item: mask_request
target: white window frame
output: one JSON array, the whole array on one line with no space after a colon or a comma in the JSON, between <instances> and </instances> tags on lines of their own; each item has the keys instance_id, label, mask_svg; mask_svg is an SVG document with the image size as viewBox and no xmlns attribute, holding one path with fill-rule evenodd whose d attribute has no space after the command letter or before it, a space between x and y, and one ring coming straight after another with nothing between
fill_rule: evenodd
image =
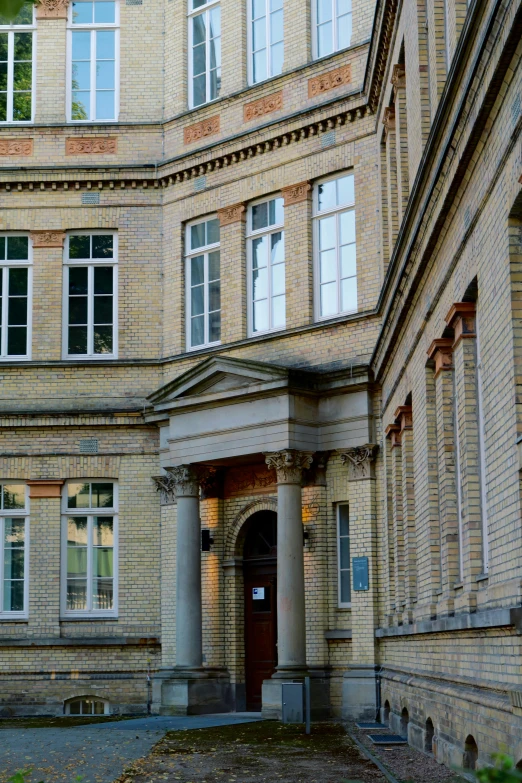
<instances>
[{"instance_id":1,"label":"white window frame","mask_svg":"<svg viewBox=\"0 0 522 783\"><path fill-rule=\"evenodd\" d=\"M101 702L104 707L104 715L110 715L110 705L108 700L92 695L87 694L82 696L76 696L65 701L64 706L64 714L76 716L77 715L70 712L70 707L72 703L86 701ZM95 713L85 713L85 715L89 715L95 718ZM80 713L79 717L83 717L84 713Z\"/></svg>"},{"instance_id":2,"label":"white window frame","mask_svg":"<svg viewBox=\"0 0 522 783\"><path fill-rule=\"evenodd\" d=\"M209 11L216 7L220 7L221 14L221 0L209 0L203 5L196 9L192 9L193 0L188 0L188 11L187 13L188 21L188 100L190 109L194 109L203 107L220 99L222 95L218 94L215 98L209 99L210 89L210 26L207 18L206 25L206 69L205 73L206 79L206 98L205 103L194 105L193 64L193 26L192 21L194 17L204 14L209 18ZM219 69L222 70L222 63L220 58ZM222 29L220 25L221 34L222 39Z\"/></svg>"},{"instance_id":3,"label":"white window frame","mask_svg":"<svg viewBox=\"0 0 522 783\"><path fill-rule=\"evenodd\" d=\"M352 583L351 550L349 558L350 564L348 569L341 569L341 543L340 520L340 511L341 507L348 507L348 517L349 515L349 502L341 502L336 505L336 523L337 545L337 573L338 595L338 608L349 609L351 608L351 602L342 602L341 597L341 571L348 571L349 575L350 593L350 599L351 597L353 588ZM348 538L350 546L351 540L351 536L349 532L348 536L341 536L344 538Z\"/></svg>"},{"instance_id":4,"label":"white window frame","mask_svg":"<svg viewBox=\"0 0 522 783\"><path fill-rule=\"evenodd\" d=\"M254 319L253 284L252 282L253 270L253 254L252 252L253 240L258 237L275 233L282 232L283 236L283 247L285 242L285 237L284 218L282 223L274 224L267 227L253 231L252 228L252 215L253 207L259 204L271 201L277 198L282 198L281 194L275 194L257 200L249 204L247 212L247 266L248 274L247 278L248 310L247 314L248 320L248 336L251 337L280 331L286 329L286 252L284 261L285 271L285 325L275 327L271 325L272 319L272 278L271 273L272 265L269 255L267 268L268 270L268 289L269 319L270 325L268 330L253 331ZM284 214L284 203L283 205L283 216Z\"/></svg>"},{"instance_id":5,"label":"white window frame","mask_svg":"<svg viewBox=\"0 0 522 783\"><path fill-rule=\"evenodd\" d=\"M483 388L483 368L481 354L479 320L477 307L476 316L476 373L477 395L478 434L479 446L480 480L482 536L482 547L483 573L487 574L489 570L489 529L487 499L486 466L485 434L484 417Z\"/></svg>"},{"instance_id":6,"label":"white window frame","mask_svg":"<svg viewBox=\"0 0 522 783\"><path fill-rule=\"evenodd\" d=\"M357 212L356 208L357 200L355 192L355 178L354 169L323 178L314 183L313 192L313 253L314 275L314 301L315 321L325 321L345 315L359 313L358 263L356 259L356 272L355 276L357 291L357 308L345 311L341 309L341 294L340 259L339 226L337 222L337 243L336 247L337 259L337 275L336 279L338 308L336 312L321 316L321 289L319 235L319 219L332 215L339 215L344 212L355 211L355 222L356 230L355 237L356 257L357 255ZM318 189L320 185L330 181L341 179L346 176L354 176L354 199L353 204L345 204L321 211L318 210Z\"/></svg>"},{"instance_id":7,"label":"white window frame","mask_svg":"<svg viewBox=\"0 0 522 783\"><path fill-rule=\"evenodd\" d=\"M8 125L21 126L26 126L34 123L36 96L36 57L37 29L35 9L36 5L33 8L33 20L31 25L15 25L13 24L0 26L0 33L9 33L8 40L8 78L7 101L7 115L8 119L5 121L0 121L0 127L4 127ZM13 120L13 97L14 93L13 89L14 67L14 32L32 32L32 70L31 93L31 120Z\"/></svg>"},{"instance_id":8,"label":"white window frame","mask_svg":"<svg viewBox=\"0 0 522 783\"><path fill-rule=\"evenodd\" d=\"M459 424L459 402L457 388L457 380L455 370L453 370L453 391L454 395L453 414L454 440L455 474L457 506L457 513L459 558L458 562L459 566L459 581L463 581L464 575L463 531L462 509L463 511L462 484L460 445Z\"/></svg>"},{"instance_id":9,"label":"white window frame","mask_svg":"<svg viewBox=\"0 0 522 783\"><path fill-rule=\"evenodd\" d=\"M253 29L252 6L253 0L247 0L247 36L248 58L248 83L252 86L261 83L282 74L272 74L272 60L271 51L272 45L270 19L270 0L264 0L266 13L266 51L267 75L264 80L254 81L254 72ZM282 9L283 15L283 37L282 42L284 51L284 0L283 1ZM283 69L284 67L284 58L283 60Z\"/></svg>"},{"instance_id":10,"label":"white window frame","mask_svg":"<svg viewBox=\"0 0 522 783\"><path fill-rule=\"evenodd\" d=\"M222 297L221 234L219 242L199 247L195 250L190 249L190 230L192 226L207 222L213 219L218 219L217 214L211 214L202 218L193 220L186 224L185 241L185 278L186 344L187 351L195 351L221 344L221 340L212 342L208 342L209 330L209 291L208 268L208 254L216 250L220 250L220 326L222 326ZM191 267L190 262L193 256L204 255L204 326L205 342L196 346L192 346L191 341Z\"/></svg>"},{"instance_id":11,"label":"white window frame","mask_svg":"<svg viewBox=\"0 0 522 783\"><path fill-rule=\"evenodd\" d=\"M31 360L32 350L32 314L33 292L33 249L31 240L27 233L21 232L5 232L0 235L0 241L9 236L28 236L28 260L0 260L0 275L2 275L2 312L0 316L1 321L0 352L0 362L22 361ZM25 354L17 355L7 355L7 331L8 309L6 305L6 296L8 276L8 270L15 267L28 268L27 324L27 350Z\"/></svg>"},{"instance_id":12,"label":"white window frame","mask_svg":"<svg viewBox=\"0 0 522 783\"><path fill-rule=\"evenodd\" d=\"M63 268L62 327L62 358L71 361L77 360L81 361L90 360L101 361L118 358L118 232L111 230L91 230L89 231L72 231L66 234L64 245ZM93 307L94 303L93 282L94 274L93 270L95 266L113 266L113 352L98 354L93 352L85 354L68 354L69 286L69 269L74 266L88 267L88 330L88 349L93 347ZM113 235L113 259L69 259L69 241L71 236L93 236L96 235Z\"/></svg>"},{"instance_id":13,"label":"white window frame","mask_svg":"<svg viewBox=\"0 0 522 783\"><path fill-rule=\"evenodd\" d=\"M330 53L323 55L319 55L319 29L317 13L317 0L311 0L312 7L311 10L311 16L313 33L312 38L312 58L315 60L330 57L339 52L352 47L352 39L348 45L341 47L338 46L338 19L336 13L337 0L331 0L333 13L332 18L332 23L333 47ZM353 0L352 1L352 37L353 39Z\"/></svg>"},{"instance_id":14,"label":"white window frame","mask_svg":"<svg viewBox=\"0 0 522 783\"><path fill-rule=\"evenodd\" d=\"M68 479L64 484L62 496L61 537L61 558L60 613L61 619L78 618L93 618L118 617L119 557L119 531L118 516L119 498L118 483L116 479L94 478L82 478ZM92 519L99 516L112 516L113 523L113 608L109 610L96 609L72 610L67 610L67 518L72 517L88 517L87 574L87 603L92 605L92 583L93 579L92 570ZM73 483L104 483L113 485L113 509L99 508L68 508L68 486Z\"/></svg>"},{"instance_id":15,"label":"white window frame","mask_svg":"<svg viewBox=\"0 0 522 783\"><path fill-rule=\"evenodd\" d=\"M10 479L0 479L0 491L4 485L15 484L23 484L25 488L25 509L10 509L0 510L0 621L11 621L19 619L24 620L28 618L29 578L30 552L30 510L29 489L26 483L22 480ZM25 520L24 565L24 607L22 611L3 611L4 587L4 527L6 518L17 518Z\"/></svg>"},{"instance_id":16,"label":"white window frame","mask_svg":"<svg viewBox=\"0 0 522 783\"><path fill-rule=\"evenodd\" d=\"M117 122L119 117L120 97L120 7L119 0L115 0L115 23L89 23L73 24L73 2L69 3L67 22L66 95L66 118L68 123L79 124L111 124ZM114 117L109 119L96 119L96 49L95 44L96 36L92 34L98 30L115 30L115 74ZM72 119L72 35L74 31L91 31L90 88L90 111L91 119L85 120ZM75 2L82 2L82 0L75 0Z\"/></svg>"}]
</instances>

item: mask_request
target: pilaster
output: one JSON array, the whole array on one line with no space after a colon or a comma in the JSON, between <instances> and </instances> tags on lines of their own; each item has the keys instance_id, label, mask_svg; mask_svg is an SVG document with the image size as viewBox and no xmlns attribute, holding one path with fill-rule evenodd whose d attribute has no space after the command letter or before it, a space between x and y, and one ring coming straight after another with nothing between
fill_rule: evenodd
<instances>
[{"instance_id":1,"label":"pilaster","mask_svg":"<svg viewBox=\"0 0 522 783\"><path fill-rule=\"evenodd\" d=\"M395 417L401 428L402 483L403 520L404 542L404 587L405 609L403 616L403 623L410 623L413 618L413 607L417 600L417 544L415 502L414 469L413 455L414 451L412 407L407 405L398 407L395 413Z\"/></svg>"},{"instance_id":2,"label":"pilaster","mask_svg":"<svg viewBox=\"0 0 522 783\"><path fill-rule=\"evenodd\" d=\"M226 343L246 338L247 333L247 303L246 299L247 283L246 244L245 232L246 210L244 203L236 203L218 210L218 214L220 222L220 237L221 289L221 342ZM226 280L226 287L222 282Z\"/></svg>"}]
</instances>

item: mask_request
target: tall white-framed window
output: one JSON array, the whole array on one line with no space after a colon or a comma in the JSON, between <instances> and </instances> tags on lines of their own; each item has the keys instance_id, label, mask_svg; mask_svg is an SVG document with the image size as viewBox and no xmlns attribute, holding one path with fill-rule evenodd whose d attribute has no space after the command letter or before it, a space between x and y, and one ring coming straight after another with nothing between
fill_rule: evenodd
<instances>
[{"instance_id":1,"label":"tall white-framed window","mask_svg":"<svg viewBox=\"0 0 522 783\"><path fill-rule=\"evenodd\" d=\"M192 349L219 344L221 336L220 257L220 225L217 217L211 217L189 224L186 230L186 315L186 331L187 349Z\"/></svg>"},{"instance_id":2,"label":"tall white-framed window","mask_svg":"<svg viewBox=\"0 0 522 783\"><path fill-rule=\"evenodd\" d=\"M482 537L482 549L483 573L487 574L489 570L489 533L487 499L486 466L485 433L485 428L483 394L484 385L483 380L483 365L481 353L480 333L478 313L477 307L476 318L476 369L478 430L480 473L481 507Z\"/></svg>"},{"instance_id":3,"label":"tall white-framed window","mask_svg":"<svg viewBox=\"0 0 522 783\"><path fill-rule=\"evenodd\" d=\"M249 206L247 216L247 244L249 310L248 315L250 335L284 328L286 324L284 227L284 204L282 196L257 202Z\"/></svg>"},{"instance_id":4,"label":"tall white-framed window","mask_svg":"<svg viewBox=\"0 0 522 783\"><path fill-rule=\"evenodd\" d=\"M459 403L457 387L457 379L453 370L453 418L454 440L455 476L457 506L457 520L459 556L458 562L459 568L459 581L462 581L464 577L463 537L463 523L462 512L463 508L461 458L460 447L459 422Z\"/></svg>"},{"instance_id":5,"label":"tall white-framed window","mask_svg":"<svg viewBox=\"0 0 522 783\"><path fill-rule=\"evenodd\" d=\"M220 93L221 83L221 11L219 2L215 0L188 0L189 6L188 16L189 34L189 104L191 108L202 105L218 98Z\"/></svg>"},{"instance_id":6,"label":"tall white-framed window","mask_svg":"<svg viewBox=\"0 0 522 783\"><path fill-rule=\"evenodd\" d=\"M115 616L117 612L118 540L118 488L116 482L98 479L86 480L74 480L66 482L62 498L62 541L61 616Z\"/></svg>"},{"instance_id":7,"label":"tall white-framed window","mask_svg":"<svg viewBox=\"0 0 522 783\"><path fill-rule=\"evenodd\" d=\"M316 316L318 320L339 314L357 312L357 280L355 214L354 174L345 174L319 183L314 187L313 199L314 219L314 253L316 292Z\"/></svg>"},{"instance_id":8,"label":"tall white-framed window","mask_svg":"<svg viewBox=\"0 0 522 783\"><path fill-rule=\"evenodd\" d=\"M342 608L349 608L351 605L351 575L350 542L349 507L348 503L342 503L337 505L338 565L338 606Z\"/></svg>"},{"instance_id":9,"label":"tall white-framed window","mask_svg":"<svg viewBox=\"0 0 522 783\"><path fill-rule=\"evenodd\" d=\"M249 80L251 84L257 83L282 73L284 58L284 35L283 0L247 0L249 15L248 23L249 60Z\"/></svg>"},{"instance_id":10,"label":"tall white-framed window","mask_svg":"<svg viewBox=\"0 0 522 783\"><path fill-rule=\"evenodd\" d=\"M12 22L0 15L0 123L31 123L34 117L35 59L36 25L34 13L34 4L26 3Z\"/></svg>"},{"instance_id":11,"label":"tall white-framed window","mask_svg":"<svg viewBox=\"0 0 522 783\"><path fill-rule=\"evenodd\" d=\"M117 233L100 232L71 233L66 236L64 252L63 354L64 358L117 358Z\"/></svg>"},{"instance_id":12,"label":"tall white-framed window","mask_svg":"<svg viewBox=\"0 0 522 783\"><path fill-rule=\"evenodd\" d=\"M312 18L315 31L313 43L313 53L315 58L320 58L350 46L352 37L352 0L312 0Z\"/></svg>"},{"instance_id":13,"label":"tall white-framed window","mask_svg":"<svg viewBox=\"0 0 522 783\"><path fill-rule=\"evenodd\" d=\"M2 550L0 554L0 620L23 618L27 617L28 597L29 526L29 501L26 483L11 481L0 481L0 539L2 543Z\"/></svg>"},{"instance_id":14,"label":"tall white-framed window","mask_svg":"<svg viewBox=\"0 0 522 783\"><path fill-rule=\"evenodd\" d=\"M118 119L119 99L119 9L118 0L75 0L70 4L68 20L68 102L67 120L77 122L114 121Z\"/></svg>"},{"instance_id":15,"label":"tall white-framed window","mask_svg":"<svg viewBox=\"0 0 522 783\"><path fill-rule=\"evenodd\" d=\"M0 236L0 359L30 359L32 309L31 305L32 283L32 247L27 235L9 234Z\"/></svg>"}]
</instances>

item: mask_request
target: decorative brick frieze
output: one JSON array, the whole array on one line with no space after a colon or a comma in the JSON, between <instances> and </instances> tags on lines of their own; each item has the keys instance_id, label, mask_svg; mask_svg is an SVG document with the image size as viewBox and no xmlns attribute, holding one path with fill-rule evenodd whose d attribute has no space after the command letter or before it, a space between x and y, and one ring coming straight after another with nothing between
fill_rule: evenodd
<instances>
[{"instance_id":1,"label":"decorative brick frieze","mask_svg":"<svg viewBox=\"0 0 522 783\"><path fill-rule=\"evenodd\" d=\"M29 233L32 242L33 248L62 248L65 237L65 232L58 230L36 230Z\"/></svg>"},{"instance_id":2,"label":"decorative brick frieze","mask_svg":"<svg viewBox=\"0 0 522 783\"><path fill-rule=\"evenodd\" d=\"M29 139L0 139L0 156L31 156L33 153L33 138Z\"/></svg>"},{"instance_id":3,"label":"decorative brick frieze","mask_svg":"<svg viewBox=\"0 0 522 783\"><path fill-rule=\"evenodd\" d=\"M220 224L221 227L234 223L239 222L245 218L246 210L244 203L238 203L230 206L218 209L217 212Z\"/></svg>"},{"instance_id":4,"label":"decorative brick frieze","mask_svg":"<svg viewBox=\"0 0 522 783\"><path fill-rule=\"evenodd\" d=\"M448 313L445 319L447 324L454 329L453 351L462 339L476 338L476 307L475 303L469 302L459 302L453 304Z\"/></svg>"},{"instance_id":5,"label":"decorative brick frieze","mask_svg":"<svg viewBox=\"0 0 522 783\"><path fill-rule=\"evenodd\" d=\"M220 116L216 115L184 128L184 144L190 144L198 141L206 137L219 133L220 127Z\"/></svg>"},{"instance_id":6,"label":"decorative brick frieze","mask_svg":"<svg viewBox=\"0 0 522 783\"><path fill-rule=\"evenodd\" d=\"M116 137L70 137L66 139L66 155L101 154L117 154L117 141Z\"/></svg>"},{"instance_id":7,"label":"decorative brick frieze","mask_svg":"<svg viewBox=\"0 0 522 783\"><path fill-rule=\"evenodd\" d=\"M307 200L309 192L311 191L311 185L309 181L304 181L291 186L283 187L281 190L284 200L284 207Z\"/></svg>"},{"instance_id":8,"label":"decorative brick frieze","mask_svg":"<svg viewBox=\"0 0 522 783\"><path fill-rule=\"evenodd\" d=\"M308 97L312 98L332 89L351 83L351 64L346 65L315 77L308 80Z\"/></svg>"},{"instance_id":9,"label":"decorative brick frieze","mask_svg":"<svg viewBox=\"0 0 522 783\"><path fill-rule=\"evenodd\" d=\"M282 90L244 105L244 121L247 122L283 108L283 95Z\"/></svg>"},{"instance_id":10,"label":"decorative brick frieze","mask_svg":"<svg viewBox=\"0 0 522 783\"><path fill-rule=\"evenodd\" d=\"M435 364L435 377L437 377L441 371L453 369L452 352L453 340L450 338L442 338L433 340L427 352L429 359L433 360Z\"/></svg>"},{"instance_id":11,"label":"decorative brick frieze","mask_svg":"<svg viewBox=\"0 0 522 783\"><path fill-rule=\"evenodd\" d=\"M69 5L69 0L40 0L36 5L36 17L38 20L45 19L66 19Z\"/></svg>"},{"instance_id":12,"label":"decorative brick frieze","mask_svg":"<svg viewBox=\"0 0 522 783\"><path fill-rule=\"evenodd\" d=\"M61 490L64 483L64 480L51 479L45 480L30 480L26 482L29 487L29 498L61 498Z\"/></svg>"}]
</instances>

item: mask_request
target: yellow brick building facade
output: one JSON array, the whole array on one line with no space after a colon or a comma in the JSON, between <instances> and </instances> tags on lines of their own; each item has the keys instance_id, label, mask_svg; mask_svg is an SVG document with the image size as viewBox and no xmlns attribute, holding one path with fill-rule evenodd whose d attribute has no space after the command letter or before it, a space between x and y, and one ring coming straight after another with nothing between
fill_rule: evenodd
<instances>
[{"instance_id":1,"label":"yellow brick building facade","mask_svg":"<svg viewBox=\"0 0 522 783\"><path fill-rule=\"evenodd\" d=\"M408 0L207 0L45 0L0 29L0 224L1 503L0 715L112 712L167 713L261 709L268 718L281 716L281 684L310 676L314 715L382 719L441 762L472 767L502 747L522 761L522 514L520 502L519 308L522 202L520 2L436 0L425 5Z\"/></svg>"}]
</instances>

